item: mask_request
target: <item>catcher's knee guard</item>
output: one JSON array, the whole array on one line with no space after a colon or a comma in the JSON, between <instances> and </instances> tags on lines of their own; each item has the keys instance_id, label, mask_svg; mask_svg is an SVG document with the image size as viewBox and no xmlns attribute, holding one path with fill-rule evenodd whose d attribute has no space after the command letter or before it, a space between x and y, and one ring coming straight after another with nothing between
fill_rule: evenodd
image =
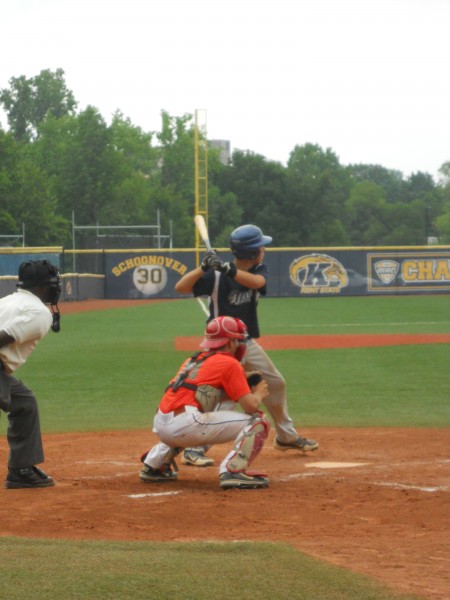
<instances>
[{"instance_id":1,"label":"catcher's knee guard","mask_svg":"<svg viewBox=\"0 0 450 600\"><path fill-rule=\"evenodd\" d=\"M233 473L241 472L245 471L261 450L268 436L270 425L265 415L261 413L252 417L248 424L237 438L234 448L234 453L227 463L227 470Z\"/></svg>"}]
</instances>

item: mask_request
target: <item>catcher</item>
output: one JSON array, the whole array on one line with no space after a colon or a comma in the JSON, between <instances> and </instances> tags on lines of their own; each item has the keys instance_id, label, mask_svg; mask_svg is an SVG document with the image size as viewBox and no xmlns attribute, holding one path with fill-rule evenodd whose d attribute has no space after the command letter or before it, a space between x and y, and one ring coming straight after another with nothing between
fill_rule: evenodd
<instances>
[{"instance_id":1,"label":"catcher","mask_svg":"<svg viewBox=\"0 0 450 600\"><path fill-rule=\"evenodd\" d=\"M178 479L174 457L184 448L201 444L212 445L235 441L233 448L222 461L219 468L219 484L222 489L237 488L241 489L264 488L269 485L269 479L263 474L247 470L262 449L269 432L269 423L265 415L258 408L268 395L267 383L261 378L250 380L251 389L241 363L246 351L247 329L243 322L233 317L223 316L211 320L207 325L200 352L185 360L177 374L168 385L155 415L153 431L158 435L161 441L142 457L143 467L140 472L140 479L145 483L171 481ZM224 408L224 402L236 408L236 402L242 411Z\"/></svg>"}]
</instances>

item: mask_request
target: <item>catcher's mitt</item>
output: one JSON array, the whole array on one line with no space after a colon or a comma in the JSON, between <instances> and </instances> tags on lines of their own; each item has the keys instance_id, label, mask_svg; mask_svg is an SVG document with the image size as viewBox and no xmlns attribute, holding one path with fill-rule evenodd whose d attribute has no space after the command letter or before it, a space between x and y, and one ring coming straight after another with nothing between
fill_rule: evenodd
<instances>
[{"instance_id":1,"label":"catcher's mitt","mask_svg":"<svg viewBox=\"0 0 450 600\"><path fill-rule=\"evenodd\" d=\"M252 372L246 373L246 376L248 384L251 389L263 380L262 375L258 372L254 371L256 372Z\"/></svg>"}]
</instances>

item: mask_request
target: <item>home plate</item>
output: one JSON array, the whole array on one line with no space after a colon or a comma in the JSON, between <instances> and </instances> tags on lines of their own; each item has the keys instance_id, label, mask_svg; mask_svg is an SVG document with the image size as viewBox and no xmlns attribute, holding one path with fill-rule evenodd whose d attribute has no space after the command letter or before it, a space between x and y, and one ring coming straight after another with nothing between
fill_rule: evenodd
<instances>
[{"instance_id":1,"label":"home plate","mask_svg":"<svg viewBox=\"0 0 450 600\"><path fill-rule=\"evenodd\" d=\"M341 468L347 468L367 465L368 463L362 463L340 462L318 462L314 463L309 463L304 466L324 469Z\"/></svg>"}]
</instances>

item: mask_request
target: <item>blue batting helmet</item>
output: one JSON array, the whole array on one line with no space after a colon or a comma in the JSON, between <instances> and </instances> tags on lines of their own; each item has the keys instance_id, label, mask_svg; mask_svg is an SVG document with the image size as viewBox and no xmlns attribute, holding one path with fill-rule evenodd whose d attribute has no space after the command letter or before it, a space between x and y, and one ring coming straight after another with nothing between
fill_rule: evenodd
<instances>
[{"instance_id":1,"label":"blue batting helmet","mask_svg":"<svg viewBox=\"0 0 450 600\"><path fill-rule=\"evenodd\" d=\"M230 248L234 255L239 259L253 259L257 257L259 252L259 248L267 245L272 242L272 237L264 235L261 229L255 225L247 224L239 227L232 232L230 239Z\"/></svg>"}]
</instances>

